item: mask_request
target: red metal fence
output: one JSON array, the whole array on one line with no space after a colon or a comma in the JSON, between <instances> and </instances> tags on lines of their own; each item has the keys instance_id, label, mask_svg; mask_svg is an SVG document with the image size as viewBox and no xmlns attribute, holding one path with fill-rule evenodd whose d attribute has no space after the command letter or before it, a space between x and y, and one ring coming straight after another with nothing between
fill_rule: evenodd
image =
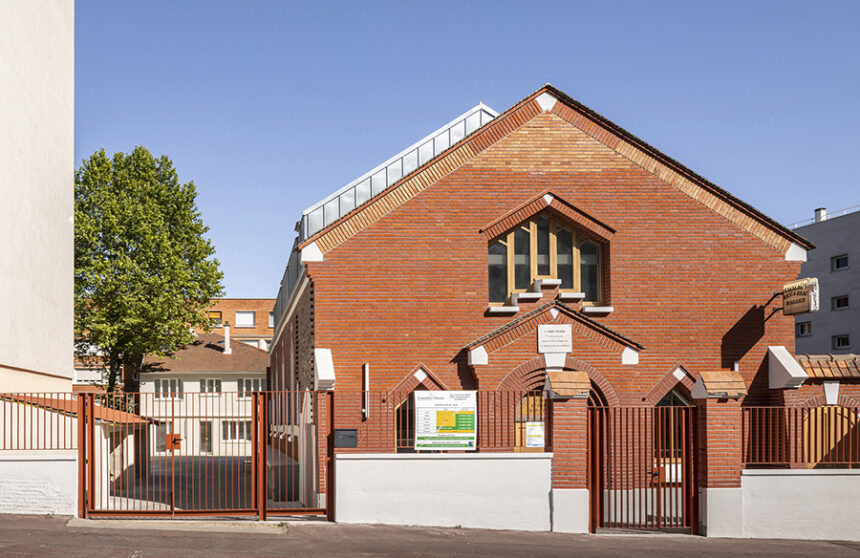
<instances>
[{"instance_id":1,"label":"red metal fence","mask_svg":"<svg viewBox=\"0 0 860 558\"><path fill-rule=\"evenodd\" d=\"M749 467L785 467L790 468L845 467L852 468L860 464L860 408L835 405L809 408L793 407L751 407L742 409L744 464Z\"/></svg>"},{"instance_id":2,"label":"red metal fence","mask_svg":"<svg viewBox=\"0 0 860 558\"><path fill-rule=\"evenodd\" d=\"M591 500L591 530L604 529L672 530L691 532L696 528L695 473L694 461L695 407L594 407L589 409L590 451L589 484Z\"/></svg>"}]
</instances>

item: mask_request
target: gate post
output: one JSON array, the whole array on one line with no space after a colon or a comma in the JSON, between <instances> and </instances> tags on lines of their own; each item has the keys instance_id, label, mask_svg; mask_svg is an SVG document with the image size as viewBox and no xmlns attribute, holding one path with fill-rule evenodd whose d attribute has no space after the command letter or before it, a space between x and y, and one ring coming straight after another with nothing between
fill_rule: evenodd
<instances>
[{"instance_id":1,"label":"gate post","mask_svg":"<svg viewBox=\"0 0 860 558\"><path fill-rule=\"evenodd\" d=\"M700 517L702 534L714 537L743 537L743 501L741 483L741 471L743 467L742 408L739 400L709 398L697 400L696 435L696 460L699 497L701 501L700 514L694 512L693 517ZM693 525L694 532L699 531L699 526Z\"/></svg>"},{"instance_id":2,"label":"gate post","mask_svg":"<svg viewBox=\"0 0 860 558\"><path fill-rule=\"evenodd\" d=\"M587 398L551 399L551 436L553 452L552 475L552 515L551 520L553 532L588 533L590 525L589 511L590 505L588 475L588 441L589 435Z\"/></svg>"},{"instance_id":3,"label":"gate post","mask_svg":"<svg viewBox=\"0 0 860 558\"><path fill-rule=\"evenodd\" d=\"M87 464L86 423L86 395L80 392L77 396L77 429L78 451L78 517L83 519L87 517L87 470L88 462Z\"/></svg>"}]
</instances>

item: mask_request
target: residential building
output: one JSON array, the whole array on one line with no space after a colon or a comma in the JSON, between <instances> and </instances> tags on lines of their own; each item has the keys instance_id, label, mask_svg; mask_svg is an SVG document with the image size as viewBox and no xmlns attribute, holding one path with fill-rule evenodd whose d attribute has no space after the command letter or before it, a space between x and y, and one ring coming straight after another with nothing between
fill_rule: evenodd
<instances>
[{"instance_id":1,"label":"residential building","mask_svg":"<svg viewBox=\"0 0 860 558\"><path fill-rule=\"evenodd\" d=\"M274 315L273 310L275 299L235 298L214 299L209 315L212 326L212 331L217 334L224 335L224 325L229 323L232 327L235 340L267 351L274 331Z\"/></svg>"},{"instance_id":2,"label":"residential building","mask_svg":"<svg viewBox=\"0 0 860 558\"><path fill-rule=\"evenodd\" d=\"M140 413L143 417L154 419L152 451L154 455L168 455L170 451L165 442L167 434L179 434L186 445L186 455L249 456L251 445L252 394L266 390L267 352L247 345L230 341L229 327L227 333L226 337L214 333L200 334L192 344L178 350L167 357L146 357L139 377L141 398Z\"/></svg>"},{"instance_id":3,"label":"residential building","mask_svg":"<svg viewBox=\"0 0 860 558\"><path fill-rule=\"evenodd\" d=\"M794 225L793 230L811 241L816 247L809 252L809 260L801 265L800 277L813 277L818 279L820 298L820 308L818 312L799 315L795 318L797 352L811 354L838 354L860 353L860 205L829 214L825 208L816 209L814 218Z\"/></svg>"},{"instance_id":4,"label":"residential building","mask_svg":"<svg viewBox=\"0 0 860 558\"><path fill-rule=\"evenodd\" d=\"M271 348L270 385L277 390L333 390L333 427L349 438L335 450L338 520L443 524L454 519L440 492L453 491L471 504L456 508L468 525L583 532L623 512L634 522L667 522L681 511L655 508L684 500L690 529L714 536L748 536L759 517L776 517L750 507L757 480L744 467L758 461L741 447L741 440L760 435L745 418L752 407L817 405L827 388L814 371L794 359L794 319L781 313L781 301L772 294L798 275L812 243L548 84L499 115L480 105L304 212L275 306L275 331ZM417 403L421 392L477 392L477 443L485 452L439 460L436 455L386 456L419 450ZM636 454L628 467L616 459L647 446L650 440L675 440L675 446ZM848 406L860 393L857 383L846 379L838 401ZM477 486L494 497L485 507L463 495ZM638 423L642 431L622 426L629 415L655 417ZM826 502L808 500L803 505L835 517ZM317 489L325 493L328 482L322 468ZM807 462L815 466L826 458L807 453ZM604 484L616 473L625 475L622 483ZM664 417L694 416L696 424ZM621 444L601 454L600 444ZM503 516L512 507L530 512Z\"/></svg>"},{"instance_id":5,"label":"residential building","mask_svg":"<svg viewBox=\"0 0 860 558\"><path fill-rule=\"evenodd\" d=\"M3 244L0 254L0 307L4 310L0 324L0 388L4 391L58 391L70 389L73 375L73 277L74 119L74 1L34 2L27 0L11 0L0 3L0 145L0 237Z\"/></svg>"}]
</instances>

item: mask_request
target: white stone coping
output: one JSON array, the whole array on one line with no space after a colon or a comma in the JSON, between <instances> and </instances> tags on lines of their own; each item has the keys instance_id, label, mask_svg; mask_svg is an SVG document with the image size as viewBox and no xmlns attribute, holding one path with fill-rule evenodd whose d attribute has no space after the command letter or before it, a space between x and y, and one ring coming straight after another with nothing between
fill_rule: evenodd
<instances>
[{"instance_id":1,"label":"white stone coping","mask_svg":"<svg viewBox=\"0 0 860 558\"><path fill-rule=\"evenodd\" d=\"M78 454L78 449L71 450L65 449L63 450L6 450L0 451L0 462L7 461L76 461Z\"/></svg>"},{"instance_id":2,"label":"white stone coping","mask_svg":"<svg viewBox=\"0 0 860 558\"><path fill-rule=\"evenodd\" d=\"M487 311L490 313L514 313L519 312L519 306L489 306Z\"/></svg>"},{"instance_id":3,"label":"white stone coping","mask_svg":"<svg viewBox=\"0 0 860 558\"><path fill-rule=\"evenodd\" d=\"M584 292L559 292L557 297L561 300L577 300L582 299L586 296Z\"/></svg>"},{"instance_id":4,"label":"white stone coping","mask_svg":"<svg viewBox=\"0 0 860 558\"><path fill-rule=\"evenodd\" d=\"M614 308L611 306L583 306L582 311L587 314L608 314L613 312Z\"/></svg>"},{"instance_id":5,"label":"white stone coping","mask_svg":"<svg viewBox=\"0 0 860 558\"><path fill-rule=\"evenodd\" d=\"M849 469L844 469L743 469L741 472L742 476L860 476L860 469Z\"/></svg>"},{"instance_id":6,"label":"white stone coping","mask_svg":"<svg viewBox=\"0 0 860 558\"><path fill-rule=\"evenodd\" d=\"M513 452L509 453L487 452L453 453L339 453L335 452L335 458L341 460L377 460L381 459L392 460L460 460L477 459L481 460L494 459L521 459L532 460L537 459L552 460L553 452Z\"/></svg>"}]
</instances>

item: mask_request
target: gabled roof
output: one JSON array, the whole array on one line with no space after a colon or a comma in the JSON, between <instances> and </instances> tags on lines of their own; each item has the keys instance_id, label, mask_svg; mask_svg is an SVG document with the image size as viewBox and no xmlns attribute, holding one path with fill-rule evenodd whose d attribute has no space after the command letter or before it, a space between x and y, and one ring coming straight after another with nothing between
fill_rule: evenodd
<instances>
[{"instance_id":1,"label":"gabled roof","mask_svg":"<svg viewBox=\"0 0 860 558\"><path fill-rule=\"evenodd\" d=\"M796 245L806 249L814 248L810 242L656 149L607 119L552 86L547 84L444 152L413 171L363 205L344 215L299 244L300 250L314 243L314 253L324 254L452 172L539 114L549 112L563 119L711 210L752 234L784 255Z\"/></svg>"},{"instance_id":2,"label":"gabled roof","mask_svg":"<svg viewBox=\"0 0 860 558\"><path fill-rule=\"evenodd\" d=\"M617 348L620 352L625 346L637 350L644 349L642 345L616 332L557 300L546 303L477 339L468 344L463 348L468 349L479 346L490 346L490 352L517 339L527 332L536 329L539 325L555 320L551 310L555 310L567 316L581 326L576 330L581 334L591 338L601 344Z\"/></svg>"},{"instance_id":3,"label":"gabled roof","mask_svg":"<svg viewBox=\"0 0 860 558\"><path fill-rule=\"evenodd\" d=\"M225 337L212 333L198 335L195 341L187 346L166 357L145 357L141 372L203 373L224 372L236 372L265 373L269 362L269 353L233 339L231 343L231 355L224 354Z\"/></svg>"}]
</instances>

